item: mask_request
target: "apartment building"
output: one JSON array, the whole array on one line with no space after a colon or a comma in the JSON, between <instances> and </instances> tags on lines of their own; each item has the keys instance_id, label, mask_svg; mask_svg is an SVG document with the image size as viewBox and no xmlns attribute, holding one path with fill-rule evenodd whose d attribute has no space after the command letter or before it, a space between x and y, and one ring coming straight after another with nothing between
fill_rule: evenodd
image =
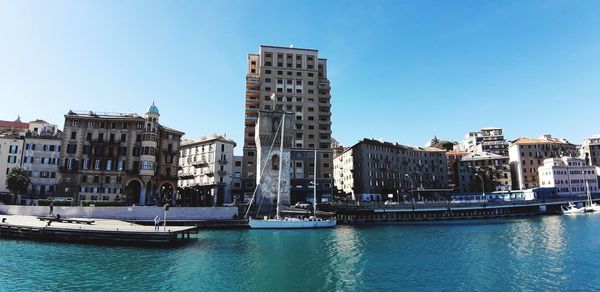
<instances>
[{"instance_id":1,"label":"apartment building","mask_svg":"<svg viewBox=\"0 0 600 292\"><path fill-rule=\"evenodd\" d=\"M220 206L224 203L229 203L233 201L232 194L232 182L234 175L233 171L234 167L234 157L233 153L236 143L224 135L211 135L192 140L185 140L181 143L179 165L179 176L178 187L180 188L181 204L187 206Z\"/></svg>"},{"instance_id":2,"label":"apartment building","mask_svg":"<svg viewBox=\"0 0 600 292\"><path fill-rule=\"evenodd\" d=\"M448 168L445 150L433 147L414 147L370 139L363 139L342 154L336 157L334 161L336 172L336 187L351 195L353 200L381 200L387 198L401 196L406 198L412 195L415 199L437 199L449 193L447 172Z\"/></svg>"},{"instance_id":3,"label":"apartment building","mask_svg":"<svg viewBox=\"0 0 600 292\"><path fill-rule=\"evenodd\" d=\"M240 155L233 155L233 174L231 183L232 197L234 202L244 203L244 195L242 191L242 169L243 157Z\"/></svg>"},{"instance_id":4,"label":"apartment building","mask_svg":"<svg viewBox=\"0 0 600 292\"><path fill-rule=\"evenodd\" d=\"M587 165L584 159L576 157L562 157L560 158L548 158L543 160L543 165L538 168L539 178L539 185L542 187L554 187L557 194L561 196L584 196L588 190L593 193L598 192L598 167Z\"/></svg>"},{"instance_id":5,"label":"apartment building","mask_svg":"<svg viewBox=\"0 0 600 292\"><path fill-rule=\"evenodd\" d=\"M503 191L507 191L511 189L511 177L509 157L486 152L477 152L464 155L457 163L458 191L462 193L484 192Z\"/></svg>"},{"instance_id":6,"label":"apartment building","mask_svg":"<svg viewBox=\"0 0 600 292\"><path fill-rule=\"evenodd\" d=\"M310 185L311 179L308 173L312 171L313 159L309 152L318 150L317 164L318 196L322 198L331 198L332 186L333 157L331 147L331 104L330 85L327 76L327 60L319 57L317 50L262 45L257 54L249 54L246 79L246 97L242 173L242 191L245 197L251 197L259 180L257 166L257 153L256 128L259 117L259 111L276 111L291 113L293 121L290 135L294 138L289 148L292 152L290 163L295 170L292 174L290 185L291 203L309 200L314 195Z\"/></svg>"},{"instance_id":7,"label":"apartment building","mask_svg":"<svg viewBox=\"0 0 600 292\"><path fill-rule=\"evenodd\" d=\"M581 150L581 157L585 159L586 163L593 166L600 166L600 135L593 135L593 136L585 140L582 145Z\"/></svg>"},{"instance_id":8,"label":"apartment building","mask_svg":"<svg viewBox=\"0 0 600 292\"><path fill-rule=\"evenodd\" d=\"M509 147L509 156L511 171L512 188L521 190L539 187L539 179L538 168L543 165L543 160L547 158L578 157L579 155L578 147L564 139L553 138L551 135L545 135L539 138L519 138L513 141Z\"/></svg>"},{"instance_id":9,"label":"apartment building","mask_svg":"<svg viewBox=\"0 0 600 292\"><path fill-rule=\"evenodd\" d=\"M340 195L344 197L350 198L354 196L354 176L353 178L354 166L353 152L352 148L348 148L344 150L340 150L336 157L335 157L333 161L334 171L333 170L334 178L334 185Z\"/></svg>"},{"instance_id":10,"label":"apartment building","mask_svg":"<svg viewBox=\"0 0 600 292\"><path fill-rule=\"evenodd\" d=\"M0 133L0 193L8 193L8 189L6 187L6 180L7 176L12 168L19 167L21 166L21 161L23 149L23 139L21 139L17 133L9 132Z\"/></svg>"},{"instance_id":11,"label":"apartment building","mask_svg":"<svg viewBox=\"0 0 600 292\"><path fill-rule=\"evenodd\" d=\"M504 156L508 156L508 150L509 142L505 140L502 128L488 127L489 128L484 128L474 132L470 132L466 134L464 140L458 144L458 150L471 153L478 152L486 152Z\"/></svg>"},{"instance_id":12,"label":"apartment building","mask_svg":"<svg viewBox=\"0 0 600 292\"><path fill-rule=\"evenodd\" d=\"M184 133L165 126L159 123L160 112L153 102L143 117L133 113L121 113L78 112L70 111L66 113L61 148L61 160L59 168L61 175L59 191L74 199L76 204L83 200L121 201L145 205L150 204L161 204L166 200L172 200L177 187L177 171L179 155L180 141Z\"/></svg>"},{"instance_id":13,"label":"apartment building","mask_svg":"<svg viewBox=\"0 0 600 292\"><path fill-rule=\"evenodd\" d=\"M46 130L29 131L24 138L24 143L22 155L22 168L27 171L30 177L31 183L28 188L28 199L44 198L47 196L52 196L56 194L56 187L59 183L60 175L59 169L62 138L62 132L47 128Z\"/></svg>"},{"instance_id":14,"label":"apartment building","mask_svg":"<svg viewBox=\"0 0 600 292\"><path fill-rule=\"evenodd\" d=\"M446 154L448 165L448 184L449 188L456 192L460 191L459 184L460 184L459 177L458 163L464 156L468 154L467 152L456 150L448 150Z\"/></svg>"}]
</instances>

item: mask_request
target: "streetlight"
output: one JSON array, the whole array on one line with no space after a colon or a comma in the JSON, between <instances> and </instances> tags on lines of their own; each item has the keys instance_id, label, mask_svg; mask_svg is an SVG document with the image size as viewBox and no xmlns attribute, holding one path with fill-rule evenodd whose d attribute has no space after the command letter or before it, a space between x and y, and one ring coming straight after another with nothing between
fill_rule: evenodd
<instances>
[{"instance_id":1,"label":"streetlight","mask_svg":"<svg viewBox=\"0 0 600 292\"><path fill-rule=\"evenodd\" d=\"M483 179L479 174L475 173L474 175L478 177L481 181L482 185L482 193L484 199L485 197L485 192L484 181Z\"/></svg>"},{"instance_id":2,"label":"streetlight","mask_svg":"<svg viewBox=\"0 0 600 292\"><path fill-rule=\"evenodd\" d=\"M405 174L405 177L408 177L411 183L411 198L414 203L414 192L413 194L414 185L412 177L408 174Z\"/></svg>"}]
</instances>

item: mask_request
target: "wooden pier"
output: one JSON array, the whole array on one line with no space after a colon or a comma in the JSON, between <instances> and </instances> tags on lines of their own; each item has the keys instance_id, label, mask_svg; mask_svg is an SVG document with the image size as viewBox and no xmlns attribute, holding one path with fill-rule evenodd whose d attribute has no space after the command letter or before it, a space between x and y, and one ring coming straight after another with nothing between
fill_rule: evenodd
<instances>
[{"instance_id":1,"label":"wooden pier","mask_svg":"<svg viewBox=\"0 0 600 292\"><path fill-rule=\"evenodd\" d=\"M155 245L174 245L184 242L189 239L191 234L197 234L198 230L196 227L182 226L167 226L165 230L161 224L159 231L155 231L155 226L146 226L115 220L109 220L95 219L91 224L89 220L84 219L78 220L75 218L68 219L63 222L53 222L49 225L47 220L42 220L34 216L0 215L0 237L8 237L29 239L36 240L69 242L81 242L97 244L113 244L142 246Z\"/></svg>"}]
</instances>

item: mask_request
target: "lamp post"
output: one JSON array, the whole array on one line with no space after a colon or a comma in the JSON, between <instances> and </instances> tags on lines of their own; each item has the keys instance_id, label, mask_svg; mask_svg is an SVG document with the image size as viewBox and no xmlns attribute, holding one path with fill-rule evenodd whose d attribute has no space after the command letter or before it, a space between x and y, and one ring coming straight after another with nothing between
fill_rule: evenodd
<instances>
[{"instance_id":1,"label":"lamp post","mask_svg":"<svg viewBox=\"0 0 600 292\"><path fill-rule=\"evenodd\" d=\"M475 177L476 176L481 180L482 188L482 193L484 199L485 197L485 192L484 181L483 179L479 174L475 173Z\"/></svg>"},{"instance_id":2,"label":"lamp post","mask_svg":"<svg viewBox=\"0 0 600 292\"><path fill-rule=\"evenodd\" d=\"M414 204L414 192L413 194L414 185L412 177L408 174L405 174L405 177L408 177L411 183L411 198Z\"/></svg>"}]
</instances>

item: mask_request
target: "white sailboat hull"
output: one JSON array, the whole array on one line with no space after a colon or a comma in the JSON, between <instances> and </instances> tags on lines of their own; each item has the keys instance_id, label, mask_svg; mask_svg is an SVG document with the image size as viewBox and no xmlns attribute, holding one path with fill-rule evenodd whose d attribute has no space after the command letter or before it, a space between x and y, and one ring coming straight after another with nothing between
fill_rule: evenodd
<instances>
[{"instance_id":1,"label":"white sailboat hull","mask_svg":"<svg viewBox=\"0 0 600 292\"><path fill-rule=\"evenodd\" d=\"M323 228L330 228L336 226L336 220L314 220L290 218L286 218L282 219L273 219L261 220L249 219L249 226L254 229L300 229Z\"/></svg>"},{"instance_id":2,"label":"white sailboat hull","mask_svg":"<svg viewBox=\"0 0 600 292\"><path fill-rule=\"evenodd\" d=\"M581 207L578 208L572 204L570 204L566 207L562 207L562 214L567 215L575 215L589 213L600 213L600 206L594 203L590 205Z\"/></svg>"}]
</instances>

